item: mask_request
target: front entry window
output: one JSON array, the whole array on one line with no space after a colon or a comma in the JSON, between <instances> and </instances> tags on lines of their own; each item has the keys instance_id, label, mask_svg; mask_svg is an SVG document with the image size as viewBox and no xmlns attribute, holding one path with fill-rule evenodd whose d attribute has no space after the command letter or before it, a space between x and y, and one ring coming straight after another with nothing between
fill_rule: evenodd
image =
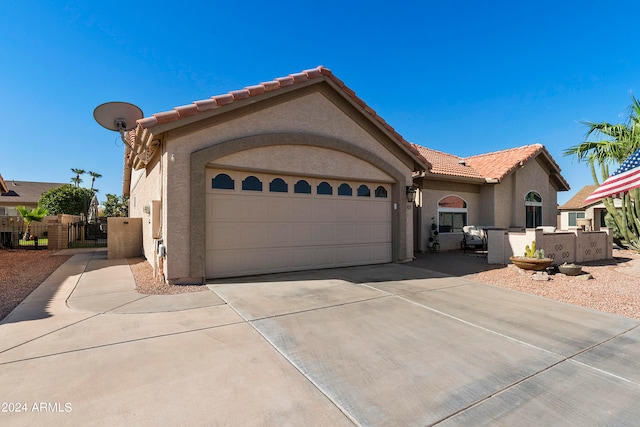
<instances>
[{"instance_id":1,"label":"front entry window","mask_svg":"<svg viewBox=\"0 0 640 427\"><path fill-rule=\"evenodd\" d=\"M534 191L530 191L525 197L526 226L526 228L535 228L539 226L543 225L542 220L542 199L539 193Z\"/></svg>"},{"instance_id":2,"label":"front entry window","mask_svg":"<svg viewBox=\"0 0 640 427\"><path fill-rule=\"evenodd\" d=\"M455 232L462 232L463 227L467 225L467 203L461 198L457 196L447 196L438 201L438 229L440 233Z\"/></svg>"}]
</instances>

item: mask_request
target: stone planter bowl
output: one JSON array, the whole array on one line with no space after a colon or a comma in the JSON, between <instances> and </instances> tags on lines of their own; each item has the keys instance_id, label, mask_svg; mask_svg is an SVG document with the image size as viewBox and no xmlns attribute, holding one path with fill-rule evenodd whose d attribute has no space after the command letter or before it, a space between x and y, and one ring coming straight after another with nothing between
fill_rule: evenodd
<instances>
[{"instance_id":1,"label":"stone planter bowl","mask_svg":"<svg viewBox=\"0 0 640 427\"><path fill-rule=\"evenodd\" d=\"M576 276L582 273L582 266L580 266L572 264L568 264L566 265L559 265L558 268L561 273L570 276Z\"/></svg>"},{"instance_id":2,"label":"stone planter bowl","mask_svg":"<svg viewBox=\"0 0 640 427\"><path fill-rule=\"evenodd\" d=\"M542 271L549 267L553 263L553 259L549 258L543 258L541 259L524 257L520 256L513 256L509 258L512 263L518 267L525 270Z\"/></svg>"}]
</instances>

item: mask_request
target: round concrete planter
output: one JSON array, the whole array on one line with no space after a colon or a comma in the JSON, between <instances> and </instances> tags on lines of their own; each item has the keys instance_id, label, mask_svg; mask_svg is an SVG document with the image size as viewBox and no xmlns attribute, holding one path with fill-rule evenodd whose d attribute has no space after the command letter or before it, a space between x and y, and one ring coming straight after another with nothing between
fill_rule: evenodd
<instances>
[{"instance_id":1,"label":"round concrete planter","mask_svg":"<svg viewBox=\"0 0 640 427\"><path fill-rule=\"evenodd\" d=\"M567 264L565 265L559 265L558 268L560 272L561 273L570 276L576 276L582 273L582 266L580 266L573 264Z\"/></svg>"},{"instance_id":2,"label":"round concrete planter","mask_svg":"<svg viewBox=\"0 0 640 427\"><path fill-rule=\"evenodd\" d=\"M525 270L541 271L546 269L548 267L553 263L553 259L549 258L543 258L541 259L524 257L520 256L513 256L509 258L512 263L518 267Z\"/></svg>"}]
</instances>

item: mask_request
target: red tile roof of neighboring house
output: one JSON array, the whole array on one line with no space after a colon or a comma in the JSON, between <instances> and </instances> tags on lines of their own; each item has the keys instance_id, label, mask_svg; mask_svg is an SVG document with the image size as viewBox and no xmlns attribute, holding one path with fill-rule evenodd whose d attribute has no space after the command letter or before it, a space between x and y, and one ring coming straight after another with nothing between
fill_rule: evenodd
<instances>
[{"instance_id":1,"label":"red tile roof of neighboring house","mask_svg":"<svg viewBox=\"0 0 640 427\"><path fill-rule=\"evenodd\" d=\"M228 93L197 101L187 105L176 107L168 111L156 113L148 117L137 120L137 128L129 134L129 139L135 144L137 135L141 134L143 130L157 126L177 121L228 105L232 103L279 90L283 88L317 79L326 79L333 83L376 122L386 129L398 142L420 160L424 161L414 146L408 142L391 126L328 69L322 66L318 67L255 85L246 87L240 90L235 90Z\"/></svg>"}]
</instances>

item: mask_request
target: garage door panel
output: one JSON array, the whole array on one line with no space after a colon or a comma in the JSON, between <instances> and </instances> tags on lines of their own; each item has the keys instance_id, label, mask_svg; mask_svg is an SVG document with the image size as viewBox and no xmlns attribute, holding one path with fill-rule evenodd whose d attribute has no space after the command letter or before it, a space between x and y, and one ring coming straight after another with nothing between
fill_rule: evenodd
<instances>
[{"instance_id":1,"label":"garage door panel","mask_svg":"<svg viewBox=\"0 0 640 427\"><path fill-rule=\"evenodd\" d=\"M264 184L262 192L242 190L236 186L234 190L208 190L206 197L206 274L208 278L269 273L274 272L391 262L392 256L391 200L362 197L337 195L337 188L343 182L300 177L283 179L289 184L289 193L270 192L268 184ZM223 170L239 184L249 174L255 175L264 183L270 182L276 177L263 174ZM293 194L294 183L299 179L305 179L311 184L312 194ZM316 195L317 184L322 181L330 182L335 192L331 195ZM355 190L361 183L351 182L351 187Z\"/></svg>"},{"instance_id":2,"label":"garage door panel","mask_svg":"<svg viewBox=\"0 0 640 427\"><path fill-rule=\"evenodd\" d=\"M272 247L291 246L291 228L289 224L285 223L269 223L265 224L266 238Z\"/></svg>"},{"instance_id":3,"label":"garage door panel","mask_svg":"<svg viewBox=\"0 0 640 427\"><path fill-rule=\"evenodd\" d=\"M290 225L293 233L292 236L291 243L296 246L308 246L312 245L313 239L313 224L307 224L295 223Z\"/></svg>"},{"instance_id":4,"label":"garage door panel","mask_svg":"<svg viewBox=\"0 0 640 427\"><path fill-rule=\"evenodd\" d=\"M267 210L268 206L263 197L243 197L240 206L240 211L236 213L238 219L248 221L254 221L261 220L265 215L265 211Z\"/></svg>"},{"instance_id":5,"label":"garage door panel","mask_svg":"<svg viewBox=\"0 0 640 427\"><path fill-rule=\"evenodd\" d=\"M313 200L313 215L312 219L316 222L326 222L333 223L336 219L336 201L326 198L321 198L318 200Z\"/></svg>"},{"instance_id":6,"label":"garage door panel","mask_svg":"<svg viewBox=\"0 0 640 427\"><path fill-rule=\"evenodd\" d=\"M372 227L371 235L372 237L372 241L379 242L389 242L392 237L392 231L389 223L375 223Z\"/></svg>"},{"instance_id":7,"label":"garage door panel","mask_svg":"<svg viewBox=\"0 0 640 427\"><path fill-rule=\"evenodd\" d=\"M210 248L218 250L227 249L236 249L241 247L239 239L236 238L242 232L242 226L238 224L223 222L219 223L211 224L206 227L206 237L208 242L210 242Z\"/></svg>"},{"instance_id":8,"label":"garage door panel","mask_svg":"<svg viewBox=\"0 0 640 427\"><path fill-rule=\"evenodd\" d=\"M319 223L313 225L313 241L317 242L320 244L330 244L336 240L337 233L336 232L336 225L332 223Z\"/></svg>"},{"instance_id":9,"label":"garage door panel","mask_svg":"<svg viewBox=\"0 0 640 427\"><path fill-rule=\"evenodd\" d=\"M274 197L269 199L264 202L264 209L262 217L264 221L277 222L285 222L290 221L290 217L291 209L290 204L287 199L282 198L278 197Z\"/></svg>"},{"instance_id":10,"label":"garage door panel","mask_svg":"<svg viewBox=\"0 0 640 427\"><path fill-rule=\"evenodd\" d=\"M264 251L263 263L265 267L279 270L286 269L291 263L292 253L292 249L288 248L281 249L271 249L268 251Z\"/></svg>"},{"instance_id":11,"label":"garage door panel","mask_svg":"<svg viewBox=\"0 0 640 427\"><path fill-rule=\"evenodd\" d=\"M290 217L291 221L298 222L308 222L313 216L313 201L309 199L305 198L294 198L289 200L289 207L291 215Z\"/></svg>"},{"instance_id":12,"label":"garage door panel","mask_svg":"<svg viewBox=\"0 0 640 427\"><path fill-rule=\"evenodd\" d=\"M224 197L220 195L207 196L206 207L208 215L217 219L234 219L241 207L240 200L239 198L227 195Z\"/></svg>"},{"instance_id":13,"label":"garage door panel","mask_svg":"<svg viewBox=\"0 0 640 427\"><path fill-rule=\"evenodd\" d=\"M310 269L314 267L315 252L315 248L301 248L293 252L293 257L292 267L299 269Z\"/></svg>"},{"instance_id":14,"label":"garage door panel","mask_svg":"<svg viewBox=\"0 0 640 427\"><path fill-rule=\"evenodd\" d=\"M329 267L336 265L336 256L335 252L336 252L334 247L322 247L320 248L316 248L314 256L314 263L318 268Z\"/></svg>"},{"instance_id":15,"label":"garage door panel","mask_svg":"<svg viewBox=\"0 0 640 427\"><path fill-rule=\"evenodd\" d=\"M267 230L263 223L243 223L239 233L236 237L236 247L246 248L249 249L259 247L264 247L269 240L266 238Z\"/></svg>"},{"instance_id":16,"label":"garage door panel","mask_svg":"<svg viewBox=\"0 0 640 427\"><path fill-rule=\"evenodd\" d=\"M352 223L339 223L335 225L336 232L335 241L337 243L348 243L354 241L354 231Z\"/></svg>"}]
</instances>

